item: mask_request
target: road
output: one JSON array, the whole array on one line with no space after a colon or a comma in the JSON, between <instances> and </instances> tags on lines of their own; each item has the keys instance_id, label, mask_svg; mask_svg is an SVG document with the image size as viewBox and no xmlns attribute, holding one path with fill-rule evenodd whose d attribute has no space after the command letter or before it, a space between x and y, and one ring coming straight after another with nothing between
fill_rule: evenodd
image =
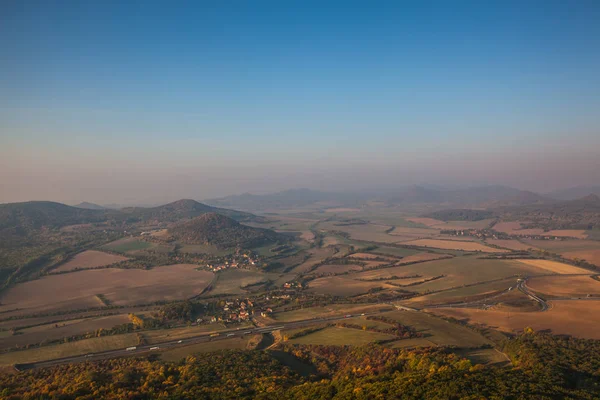
<instances>
[{"instance_id":1,"label":"road","mask_svg":"<svg viewBox=\"0 0 600 400\"><path fill-rule=\"evenodd\" d=\"M285 329L294 329L317 324L347 319L351 317L376 315L386 311L379 311L369 313L340 316L336 316L324 318L315 318L259 328L239 328L222 331L220 331L218 336L211 337L210 334L204 334L179 340L175 340L147 345L138 346L134 349L130 350L124 349L111 350L92 354L74 356L25 364L19 364L15 366L16 369L23 370L48 367L62 364L75 363L89 361L94 361L127 356L138 356L173 348L195 344L241 337L252 334L256 334L269 333L276 330Z\"/></svg>"},{"instance_id":2,"label":"road","mask_svg":"<svg viewBox=\"0 0 600 400\"><path fill-rule=\"evenodd\" d=\"M524 279L520 280L519 280L517 284L517 288L523 293L529 297L533 300L539 303L541 307L541 311L547 311L549 308L548 303L543 299L532 293L526 285L527 278Z\"/></svg>"}]
</instances>

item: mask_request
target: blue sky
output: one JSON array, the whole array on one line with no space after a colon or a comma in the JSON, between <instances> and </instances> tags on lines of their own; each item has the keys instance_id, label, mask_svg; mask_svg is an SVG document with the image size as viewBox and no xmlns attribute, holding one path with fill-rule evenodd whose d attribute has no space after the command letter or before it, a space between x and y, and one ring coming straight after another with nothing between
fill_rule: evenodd
<instances>
[{"instance_id":1,"label":"blue sky","mask_svg":"<svg viewBox=\"0 0 600 400\"><path fill-rule=\"evenodd\" d=\"M595 172L600 168L600 4L596 1L543 1L309 2L222 1L202 2L146 2L6 1L0 7L0 168L0 202L44 197L62 201L140 201L151 197L157 201L181 197L201 198L244 191L268 191L300 186L336 189L358 188L357 173L371 186L428 182L469 185L491 183L509 184L543 191L575 184L599 183Z\"/></svg>"}]
</instances>

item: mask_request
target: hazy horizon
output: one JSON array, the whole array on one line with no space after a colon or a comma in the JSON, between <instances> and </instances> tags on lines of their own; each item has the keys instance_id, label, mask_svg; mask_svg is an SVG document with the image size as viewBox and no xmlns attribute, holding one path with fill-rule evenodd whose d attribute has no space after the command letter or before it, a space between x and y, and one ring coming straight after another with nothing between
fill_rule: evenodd
<instances>
[{"instance_id":1,"label":"hazy horizon","mask_svg":"<svg viewBox=\"0 0 600 400\"><path fill-rule=\"evenodd\" d=\"M426 183L444 186L504 185L544 193L558 189L586 185L600 185L600 52L600 8L597 2L533 2L405 4L384 4L367 9L351 2L323 5L316 3L253 5L241 3L202 5L123 4L112 2L55 6L38 1L33 8L14 1L4 5L0 33L0 49L6 56L0 76L0 202L50 200L73 204L84 201L102 204L164 203L182 198L205 199L246 192L265 193L301 187L332 191L363 191Z\"/></svg>"}]
</instances>

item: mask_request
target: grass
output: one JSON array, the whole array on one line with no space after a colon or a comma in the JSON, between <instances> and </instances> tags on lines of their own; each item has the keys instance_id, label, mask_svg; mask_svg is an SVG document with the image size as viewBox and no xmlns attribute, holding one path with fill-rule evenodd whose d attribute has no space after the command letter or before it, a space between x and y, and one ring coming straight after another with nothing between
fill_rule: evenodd
<instances>
[{"instance_id":1,"label":"grass","mask_svg":"<svg viewBox=\"0 0 600 400\"><path fill-rule=\"evenodd\" d=\"M294 339L288 341L288 343L297 344L339 345L341 344L358 346L376 341L394 339L395 336L386 334L349 328L335 327L329 327L322 330Z\"/></svg>"},{"instance_id":2,"label":"grass","mask_svg":"<svg viewBox=\"0 0 600 400\"><path fill-rule=\"evenodd\" d=\"M427 313L421 312L399 311L393 311L382 315L395 320L404 325L410 326L424 335L423 339L440 346L476 347L487 344L492 344L490 341L478 333L460 325L451 323L445 320Z\"/></svg>"},{"instance_id":3,"label":"grass","mask_svg":"<svg viewBox=\"0 0 600 400\"><path fill-rule=\"evenodd\" d=\"M225 339L212 342L200 343L176 348L161 352L159 358L164 361L176 362L187 357L188 356L196 354L221 350L232 349L246 349L248 343L249 337L237 337L230 339Z\"/></svg>"},{"instance_id":4,"label":"grass","mask_svg":"<svg viewBox=\"0 0 600 400\"><path fill-rule=\"evenodd\" d=\"M505 354L495 349L460 349L453 352L461 357L466 358L471 361L473 365L481 364L482 365L507 366L511 364L511 363Z\"/></svg>"},{"instance_id":5,"label":"grass","mask_svg":"<svg viewBox=\"0 0 600 400\"><path fill-rule=\"evenodd\" d=\"M11 365L19 363L29 363L66 357L119 349L137 345L138 341L135 333L126 334L88 339L84 340L37 348L0 354L0 365Z\"/></svg>"},{"instance_id":6,"label":"grass","mask_svg":"<svg viewBox=\"0 0 600 400\"><path fill-rule=\"evenodd\" d=\"M327 317L339 315L363 313L387 309L392 308L387 305L368 305L346 304L333 304L323 307L313 307L284 312L276 313L272 317L279 322L289 322L321 317Z\"/></svg>"}]
</instances>

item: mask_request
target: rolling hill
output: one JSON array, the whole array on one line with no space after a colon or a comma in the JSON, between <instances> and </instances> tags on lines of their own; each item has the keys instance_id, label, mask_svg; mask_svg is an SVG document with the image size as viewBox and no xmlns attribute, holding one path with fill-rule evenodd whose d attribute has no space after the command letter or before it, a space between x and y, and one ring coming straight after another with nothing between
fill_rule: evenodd
<instances>
[{"instance_id":1,"label":"rolling hill","mask_svg":"<svg viewBox=\"0 0 600 400\"><path fill-rule=\"evenodd\" d=\"M225 248L240 247L247 248L259 246L263 244L280 240L285 240L283 236L278 234L271 230L255 228L243 225L233 219L214 212L210 212L202 215L189 221L179 224L169 229L168 233L171 238L179 242L189 244L207 244L214 245L220 248Z\"/></svg>"},{"instance_id":2,"label":"rolling hill","mask_svg":"<svg viewBox=\"0 0 600 400\"><path fill-rule=\"evenodd\" d=\"M149 221L166 222L173 222L184 219L194 218L207 213L217 213L234 219L240 221L248 221L258 219L252 214L234 210L214 207L188 199L184 199L156 207L145 208L140 207L125 208L119 211L128 216L131 221L135 220L149 222Z\"/></svg>"},{"instance_id":3,"label":"rolling hill","mask_svg":"<svg viewBox=\"0 0 600 400\"><path fill-rule=\"evenodd\" d=\"M4 204L0 205L0 236L4 233L11 233L20 236L25 236L33 232L43 228L58 228L64 226L85 223L106 221L108 217L104 211L78 208L59 203L46 201L33 201L29 202Z\"/></svg>"},{"instance_id":4,"label":"rolling hill","mask_svg":"<svg viewBox=\"0 0 600 400\"><path fill-rule=\"evenodd\" d=\"M73 206L75 207L84 209L97 210L105 210L106 208L97 204L92 203L88 202L82 202Z\"/></svg>"}]
</instances>

